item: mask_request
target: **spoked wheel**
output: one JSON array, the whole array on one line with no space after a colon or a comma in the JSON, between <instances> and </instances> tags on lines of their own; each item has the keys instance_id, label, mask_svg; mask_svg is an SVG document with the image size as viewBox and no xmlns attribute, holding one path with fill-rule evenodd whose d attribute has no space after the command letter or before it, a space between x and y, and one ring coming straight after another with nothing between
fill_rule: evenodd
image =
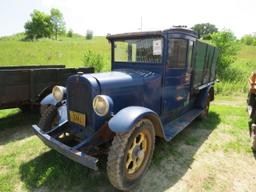
<instances>
[{"instance_id":1,"label":"spoked wheel","mask_svg":"<svg viewBox=\"0 0 256 192\"><path fill-rule=\"evenodd\" d=\"M46 132L49 131L58 125L58 115L57 108L54 106L49 106L44 112L41 117L38 125L42 131Z\"/></svg>"},{"instance_id":2,"label":"spoked wheel","mask_svg":"<svg viewBox=\"0 0 256 192\"><path fill-rule=\"evenodd\" d=\"M130 132L122 134L117 134L114 138L108 156L107 171L109 179L113 186L121 190L128 190L135 186L136 184L141 178L145 173L149 165L152 158L154 148L155 140L155 134L154 127L151 121L147 119L143 119L137 123Z\"/></svg>"}]
</instances>

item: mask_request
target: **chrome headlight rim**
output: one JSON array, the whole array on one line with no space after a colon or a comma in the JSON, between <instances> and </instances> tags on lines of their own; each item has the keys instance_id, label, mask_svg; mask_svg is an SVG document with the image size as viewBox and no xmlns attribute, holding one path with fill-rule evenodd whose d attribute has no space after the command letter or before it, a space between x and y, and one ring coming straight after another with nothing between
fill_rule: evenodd
<instances>
[{"instance_id":1,"label":"chrome headlight rim","mask_svg":"<svg viewBox=\"0 0 256 192\"><path fill-rule=\"evenodd\" d=\"M63 100L65 93L66 88L65 87L56 85L57 86L54 86L52 90L52 94L55 100L59 102Z\"/></svg>"},{"instance_id":2,"label":"chrome headlight rim","mask_svg":"<svg viewBox=\"0 0 256 192\"><path fill-rule=\"evenodd\" d=\"M112 107L112 103L113 103L111 98L105 95L96 95L93 100L93 109L96 114L101 117L103 117L109 114ZM102 112L99 112L99 102L104 102L104 108Z\"/></svg>"}]
</instances>

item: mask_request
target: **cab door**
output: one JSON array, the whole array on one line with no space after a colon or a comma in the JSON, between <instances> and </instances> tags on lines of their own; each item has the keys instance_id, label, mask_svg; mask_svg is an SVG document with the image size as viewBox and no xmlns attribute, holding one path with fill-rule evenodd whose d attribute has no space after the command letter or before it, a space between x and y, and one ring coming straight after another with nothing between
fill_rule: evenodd
<instances>
[{"instance_id":1,"label":"cab door","mask_svg":"<svg viewBox=\"0 0 256 192\"><path fill-rule=\"evenodd\" d=\"M188 106L190 99L190 94L191 76L192 68L191 64L193 45L193 41L186 38L175 38L171 36L168 39L168 52L167 63L165 67L164 88L164 113L167 114L173 113L177 115L184 109Z\"/></svg>"}]
</instances>

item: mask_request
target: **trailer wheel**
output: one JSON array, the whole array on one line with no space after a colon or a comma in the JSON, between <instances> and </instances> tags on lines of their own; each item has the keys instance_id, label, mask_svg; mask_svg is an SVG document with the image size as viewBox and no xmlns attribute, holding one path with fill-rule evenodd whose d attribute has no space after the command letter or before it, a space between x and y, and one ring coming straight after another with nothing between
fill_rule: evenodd
<instances>
[{"instance_id":1,"label":"trailer wheel","mask_svg":"<svg viewBox=\"0 0 256 192\"><path fill-rule=\"evenodd\" d=\"M25 113L27 113L31 112L33 108L32 108L30 104L25 104L27 105L23 105L19 106L20 110Z\"/></svg>"},{"instance_id":2,"label":"trailer wheel","mask_svg":"<svg viewBox=\"0 0 256 192\"><path fill-rule=\"evenodd\" d=\"M42 131L46 132L50 130L56 126L58 124L57 109L55 106L49 106L44 112L41 117L38 125Z\"/></svg>"},{"instance_id":3,"label":"trailer wheel","mask_svg":"<svg viewBox=\"0 0 256 192\"><path fill-rule=\"evenodd\" d=\"M135 125L131 131L124 133L116 134L112 142L108 156L107 168L107 172L109 179L113 186L121 190L128 190L134 187L139 180L140 180L147 170L151 161L154 149L155 141L155 134L154 127L151 121L147 119L142 119Z\"/></svg>"}]
</instances>

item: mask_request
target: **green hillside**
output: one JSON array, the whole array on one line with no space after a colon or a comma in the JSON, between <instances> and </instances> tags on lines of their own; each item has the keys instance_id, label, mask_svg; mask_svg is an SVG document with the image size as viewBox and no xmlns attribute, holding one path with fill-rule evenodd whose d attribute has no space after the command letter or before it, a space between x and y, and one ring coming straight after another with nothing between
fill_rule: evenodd
<instances>
[{"instance_id":1,"label":"green hillside","mask_svg":"<svg viewBox=\"0 0 256 192\"><path fill-rule=\"evenodd\" d=\"M64 64L69 67L74 67L83 66L83 61L82 61L85 50L89 49L94 51L99 54L103 55L106 62L104 70L108 70L110 65L110 46L108 42L105 37L94 37L93 40L86 40L83 36L76 35L71 38L65 37L61 37L59 41L48 39L42 39L33 42L23 41L24 36L23 34L19 34L14 36L0 38L0 66L8 66L38 64Z\"/></svg>"},{"instance_id":2,"label":"green hillside","mask_svg":"<svg viewBox=\"0 0 256 192\"><path fill-rule=\"evenodd\" d=\"M241 48L237 56L237 60L231 65L231 69L229 75L229 79L228 77L226 81L223 81L219 82L216 86L218 93L225 95L236 95L247 94L248 88L248 84L247 82L251 72L256 70L256 47L254 46L249 46L241 45Z\"/></svg>"}]
</instances>

